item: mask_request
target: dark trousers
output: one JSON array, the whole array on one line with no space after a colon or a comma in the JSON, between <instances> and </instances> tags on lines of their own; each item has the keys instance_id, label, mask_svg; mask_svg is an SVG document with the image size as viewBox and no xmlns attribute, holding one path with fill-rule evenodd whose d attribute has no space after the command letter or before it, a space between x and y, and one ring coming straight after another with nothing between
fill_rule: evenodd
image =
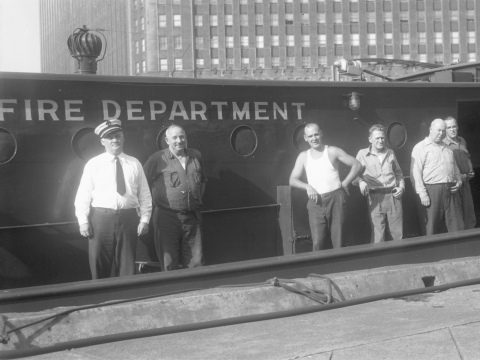
<instances>
[{"instance_id":1,"label":"dark trousers","mask_svg":"<svg viewBox=\"0 0 480 360\"><path fill-rule=\"evenodd\" d=\"M313 251L322 250L329 248L328 239L330 234L331 241L333 248L339 248L343 246L343 230L345 218L346 196L346 192L342 188L317 197L317 203L309 199L307 206L309 217L310 228L312 235L313 247Z\"/></svg>"},{"instance_id":2,"label":"dark trousers","mask_svg":"<svg viewBox=\"0 0 480 360\"><path fill-rule=\"evenodd\" d=\"M119 214L115 214L99 211L92 209L91 220L94 236L89 241L89 259L90 267L93 279L107 278L111 276L113 269L115 276L135 275L135 260L137 236L137 230L139 222L139 218L135 209L126 210Z\"/></svg>"},{"instance_id":3,"label":"dark trousers","mask_svg":"<svg viewBox=\"0 0 480 360\"><path fill-rule=\"evenodd\" d=\"M461 200L460 196L458 192L452 194L450 190L452 184L435 184L431 185L427 184L425 186L430 199L430 206L424 207L418 199L418 207L420 230L422 235L430 235L440 233L443 225L445 224L448 232L464 230L464 225Z\"/></svg>"},{"instance_id":4,"label":"dark trousers","mask_svg":"<svg viewBox=\"0 0 480 360\"><path fill-rule=\"evenodd\" d=\"M204 265L202 245L201 217L200 212L191 212L187 214L179 214L179 212L155 206L153 215L154 235L154 239L156 252L163 271L176 270L181 263L184 268L191 268Z\"/></svg>"}]
</instances>

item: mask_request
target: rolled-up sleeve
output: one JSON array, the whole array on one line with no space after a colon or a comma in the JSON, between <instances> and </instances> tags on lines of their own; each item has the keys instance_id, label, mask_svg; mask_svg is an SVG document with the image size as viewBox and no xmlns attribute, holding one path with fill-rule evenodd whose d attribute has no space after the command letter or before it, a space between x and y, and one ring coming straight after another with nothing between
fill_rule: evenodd
<instances>
[{"instance_id":1,"label":"rolled-up sleeve","mask_svg":"<svg viewBox=\"0 0 480 360\"><path fill-rule=\"evenodd\" d=\"M87 163L84 170L76 196L74 204L75 206L75 214L78 220L79 225L87 224L90 210L90 206L92 199L92 192L94 188L94 184L92 179L91 168L90 163Z\"/></svg>"},{"instance_id":2,"label":"rolled-up sleeve","mask_svg":"<svg viewBox=\"0 0 480 360\"><path fill-rule=\"evenodd\" d=\"M139 161L137 165L138 167L138 186L137 195L140 207L140 222L149 223L151 217L152 209L152 198L148 182L143 169Z\"/></svg>"},{"instance_id":3,"label":"rolled-up sleeve","mask_svg":"<svg viewBox=\"0 0 480 360\"><path fill-rule=\"evenodd\" d=\"M421 142L414 147L412 152L411 161L411 181L414 188L417 194L421 197L427 196L427 192L424 184L423 177L423 171L425 159L425 154Z\"/></svg>"}]
</instances>

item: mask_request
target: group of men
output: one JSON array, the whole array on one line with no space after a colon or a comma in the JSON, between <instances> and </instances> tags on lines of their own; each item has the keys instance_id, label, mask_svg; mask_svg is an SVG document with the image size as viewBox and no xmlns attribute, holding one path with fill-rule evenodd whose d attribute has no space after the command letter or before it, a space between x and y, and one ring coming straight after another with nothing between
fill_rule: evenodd
<instances>
[{"instance_id":1,"label":"group of men","mask_svg":"<svg viewBox=\"0 0 480 360\"><path fill-rule=\"evenodd\" d=\"M97 279L118 276L134 275L137 237L148 232L150 219L152 215L152 194L153 196L153 221L155 249L163 271L176 270L179 266L194 267L203 265L201 216L199 211L206 182L200 151L187 148L187 139L184 129L177 125L172 125L165 131L165 140L169 147L152 154L143 167L137 159L123 153L124 135L120 120L114 119L102 123L95 130L106 152L89 160L85 166L75 201L75 212L79 223L81 235L89 239L89 261L92 278Z\"/></svg>"},{"instance_id":2,"label":"group of men","mask_svg":"<svg viewBox=\"0 0 480 360\"><path fill-rule=\"evenodd\" d=\"M201 214L199 210L205 188L206 178L200 152L187 147L186 133L181 126L172 125L165 131L165 141L169 147L152 154L143 167L137 159L123 153L124 135L120 120L114 119L102 123L95 130L106 152L87 161L74 202L81 235L89 239L89 263L93 279L134 274L137 237L148 232L153 207L153 224L155 249L163 272L180 268L191 268L203 265ZM311 148L299 154L289 180L290 185L305 190L309 200L307 205L314 251L329 248L329 238L334 248L344 247L345 210L351 184L356 185L367 199L372 231L372 243L385 241L387 225L392 239L403 239L403 215L401 198L405 191L404 177L394 152L386 146L386 128L381 125L373 125L369 131L369 147L358 152L356 159L338 147L325 145L323 141L323 133L318 124L310 123L305 126L304 137ZM414 147L412 154L411 173L412 184L418 196L420 228L423 235L435 234L441 231L442 223L451 232L475 227L475 217L469 181L474 175L465 140L458 136L458 123L453 117L436 119L431 123L429 135ZM338 171L341 162L351 169L342 181ZM302 177L305 172L307 181Z\"/></svg>"},{"instance_id":3,"label":"group of men","mask_svg":"<svg viewBox=\"0 0 480 360\"><path fill-rule=\"evenodd\" d=\"M381 125L372 125L369 130L369 147L359 151L355 159L337 147L325 145L323 141L323 133L318 124L310 123L305 126L304 137L311 148L299 154L289 180L290 185L305 190L308 196L308 213L314 251L331 247L328 241L330 237L332 248L344 247L344 227L346 203L349 193L349 184L358 186L362 195L367 198L371 226L372 242L376 243L385 241L387 229L394 240L403 238L403 221L402 196L405 191L404 176L393 150L386 147L386 128ZM448 116L445 120L437 119L432 121L428 136L414 147L411 160L411 182L416 193L420 230L422 235L431 235L441 232L444 225L449 232L474 228L476 223L469 180L475 176L465 140L458 135L458 124L455 118ZM344 180L340 181L338 170L340 162L351 168ZM306 182L302 176L306 173Z\"/></svg>"}]
</instances>

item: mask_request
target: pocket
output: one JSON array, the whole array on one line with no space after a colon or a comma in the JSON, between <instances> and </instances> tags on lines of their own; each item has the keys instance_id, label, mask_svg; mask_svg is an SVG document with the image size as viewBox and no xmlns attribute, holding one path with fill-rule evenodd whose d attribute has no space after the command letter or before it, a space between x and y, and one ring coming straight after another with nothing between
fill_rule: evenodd
<instances>
[{"instance_id":1,"label":"pocket","mask_svg":"<svg viewBox=\"0 0 480 360\"><path fill-rule=\"evenodd\" d=\"M202 172L199 170L195 170L193 174L193 180L197 185L201 184L203 177Z\"/></svg>"},{"instance_id":2,"label":"pocket","mask_svg":"<svg viewBox=\"0 0 480 360\"><path fill-rule=\"evenodd\" d=\"M174 171L175 172L165 172L164 174L165 186L168 188L173 188L177 187L181 185L178 172Z\"/></svg>"}]
</instances>

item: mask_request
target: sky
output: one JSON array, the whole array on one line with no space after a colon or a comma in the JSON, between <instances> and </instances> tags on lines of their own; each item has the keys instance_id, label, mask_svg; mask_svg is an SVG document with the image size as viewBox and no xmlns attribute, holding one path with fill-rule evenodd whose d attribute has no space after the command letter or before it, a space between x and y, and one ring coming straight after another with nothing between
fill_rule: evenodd
<instances>
[{"instance_id":1,"label":"sky","mask_svg":"<svg viewBox=\"0 0 480 360\"><path fill-rule=\"evenodd\" d=\"M0 0L0 71L29 72L40 72L41 68L40 63L40 36L39 13L39 0Z\"/></svg>"}]
</instances>

